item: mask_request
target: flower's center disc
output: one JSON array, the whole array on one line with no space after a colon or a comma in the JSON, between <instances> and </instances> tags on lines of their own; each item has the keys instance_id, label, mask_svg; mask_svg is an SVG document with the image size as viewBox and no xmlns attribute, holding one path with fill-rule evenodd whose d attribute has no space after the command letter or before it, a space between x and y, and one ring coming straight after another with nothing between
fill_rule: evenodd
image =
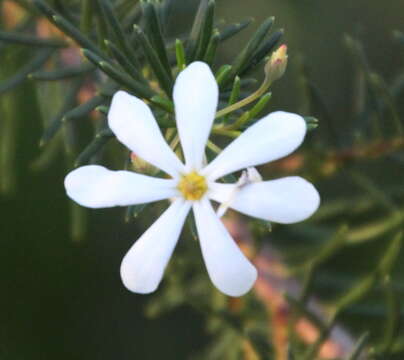
<instances>
[{"instance_id":1,"label":"flower's center disc","mask_svg":"<svg viewBox=\"0 0 404 360\"><path fill-rule=\"evenodd\" d=\"M180 191L186 200L194 201L195 200L199 200L205 193L207 189L206 181L204 177L195 172L190 173L182 176L177 186Z\"/></svg>"}]
</instances>

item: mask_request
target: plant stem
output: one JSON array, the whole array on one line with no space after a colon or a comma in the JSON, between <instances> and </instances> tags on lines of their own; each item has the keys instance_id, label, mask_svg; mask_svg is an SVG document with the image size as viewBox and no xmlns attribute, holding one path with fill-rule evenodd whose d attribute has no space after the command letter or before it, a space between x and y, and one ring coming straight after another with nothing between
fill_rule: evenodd
<instances>
[{"instance_id":1,"label":"plant stem","mask_svg":"<svg viewBox=\"0 0 404 360\"><path fill-rule=\"evenodd\" d=\"M219 110L216 114L216 118L219 118L230 113L243 107L258 99L260 97L265 94L270 85L270 83L267 75L264 80L259 89L249 96L243 99L238 102L231 105L223 109Z\"/></svg>"}]
</instances>

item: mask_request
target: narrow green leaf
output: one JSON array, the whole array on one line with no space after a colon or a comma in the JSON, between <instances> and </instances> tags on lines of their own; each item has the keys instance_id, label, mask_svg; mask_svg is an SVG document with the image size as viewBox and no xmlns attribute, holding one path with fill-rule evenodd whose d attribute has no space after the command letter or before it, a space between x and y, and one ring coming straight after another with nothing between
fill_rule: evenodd
<instances>
[{"instance_id":1,"label":"narrow green leaf","mask_svg":"<svg viewBox=\"0 0 404 360\"><path fill-rule=\"evenodd\" d=\"M62 17L43 0L33 0L34 4L42 14L46 16L50 21L66 34L74 40L81 46L88 49L101 56L101 52L97 46L87 37L83 35L81 31L77 28L70 22Z\"/></svg>"},{"instance_id":2,"label":"narrow green leaf","mask_svg":"<svg viewBox=\"0 0 404 360\"><path fill-rule=\"evenodd\" d=\"M347 225L342 225L335 234L321 249L317 251L315 257L310 260L313 266L317 267L318 266L327 260L332 256L336 254L344 245L346 241L346 236L349 229Z\"/></svg>"},{"instance_id":3,"label":"narrow green leaf","mask_svg":"<svg viewBox=\"0 0 404 360\"><path fill-rule=\"evenodd\" d=\"M56 134L63 124L62 120L65 113L69 110L75 105L78 92L83 83L83 79L76 79L67 91L65 97L64 102L60 110L49 122L49 124L45 130L42 136L39 144L41 147L47 144Z\"/></svg>"},{"instance_id":4,"label":"narrow green leaf","mask_svg":"<svg viewBox=\"0 0 404 360\"><path fill-rule=\"evenodd\" d=\"M259 115L259 114L264 108L272 97L272 93L271 92L267 92L269 93L264 94L259 100L252 108L250 111L251 117L252 118L254 118Z\"/></svg>"},{"instance_id":5,"label":"narrow green leaf","mask_svg":"<svg viewBox=\"0 0 404 360\"><path fill-rule=\"evenodd\" d=\"M58 15L55 15L51 18L53 18L53 22L63 31L67 34L79 44L80 46L85 47L96 53L100 56L102 56L102 53L94 43L86 37L83 36L79 30L66 20L62 17Z\"/></svg>"},{"instance_id":6,"label":"narrow green leaf","mask_svg":"<svg viewBox=\"0 0 404 360\"><path fill-rule=\"evenodd\" d=\"M18 180L16 165L18 162L16 147L17 147L18 132L22 115L18 116L18 110L21 104L20 100L22 91L19 89L15 92L21 93L16 96L13 94L7 94L0 97L1 126L0 137L0 170L1 174L0 181L0 194L3 198L4 195L14 195L17 187L17 178ZM6 68L0 69L1 74L14 67L14 65L7 61ZM14 60L13 57L9 60Z\"/></svg>"},{"instance_id":7,"label":"narrow green leaf","mask_svg":"<svg viewBox=\"0 0 404 360\"><path fill-rule=\"evenodd\" d=\"M30 169L36 172L40 172L45 170L51 166L51 165L56 159L59 155L62 149L63 144L62 143L62 136L55 136L49 143L46 147L42 149L42 150L36 159L34 159L30 165Z\"/></svg>"},{"instance_id":8,"label":"narrow green leaf","mask_svg":"<svg viewBox=\"0 0 404 360\"><path fill-rule=\"evenodd\" d=\"M251 119L251 112L248 110L241 114L231 126L232 126L232 129L239 129L246 123Z\"/></svg>"},{"instance_id":9,"label":"narrow green leaf","mask_svg":"<svg viewBox=\"0 0 404 360\"><path fill-rule=\"evenodd\" d=\"M261 24L250 40L241 52L235 59L231 73L226 82L223 83L225 86L228 82L233 80L235 76L239 74L247 65L251 61L257 50L261 45L267 34L273 25L274 19L273 17L270 17Z\"/></svg>"},{"instance_id":10,"label":"narrow green leaf","mask_svg":"<svg viewBox=\"0 0 404 360\"><path fill-rule=\"evenodd\" d=\"M130 6L129 10L125 12L123 21L122 21L124 29L127 31L131 31L133 24L138 23L140 22L142 15L142 10L140 1L135 4L134 4L130 2ZM166 2L168 1L163 1Z\"/></svg>"},{"instance_id":11,"label":"narrow green leaf","mask_svg":"<svg viewBox=\"0 0 404 360\"><path fill-rule=\"evenodd\" d=\"M24 34L31 31L32 27L36 20L33 14L37 15L37 11L34 7L32 13L28 14L11 29L7 30L8 31L12 31L13 33ZM2 47L9 44L4 43L0 43ZM0 25L2 25L2 21L0 21Z\"/></svg>"},{"instance_id":12,"label":"narrow green leaf","mask_svg":"<svg viewBox=\"0 0 404 360\"><path fill-rule=\"evenodd\" d=\"M211 38L205 55L203 61L210 65L212 65L214 62L217 50L219 43L219 32L215 29Z\"/></svg>"},{"instance_id":13,"label":"narrow green leaf","mask_svg":"<svg viewBox=\"0 0 404 360\"><path fill-rule=\"evenodd\" d=\"M85 208L77 204L72 201L69 201L70 211L70 233L72 241L76 242L80 242L85 239L87 234L87 230L88 210Z\"/></svg>"},{"instance_id":14,"label":"narrow green leaf","mask_svg":"<svg viewBox=\"0 0 404 360\"><path fill-rule=\"evenodd\" d=\"M372 240L387 233L392 230L403 226L404 222L402 215L404 209L400 209L400 213L396 215L392 215L390 214L374 221L371 221L350 230L347 235L347 242L350 244L357 244Z\"/></svg>"},{"instance_id":15,"label":"narrow green leaf","mask_svg":"<svg viewBox=\"0 0 404 360\"><path fill-rule=\"evenodd\" d=\"M215 76L218 85L222 84L228 77L230 73L232 70L232 66L230 65L222 65L224 66L220 67Z\"/></svg>"},{"instance_id":16,"label":"narrow green leaf","mask_svg":"<svg viewBox=\"0 0 404 360\"><path fill-rule=\"evenodd\" d=\"M107 21L104 16L104 13L99 2L100 1L94 1L95 19L95 25L97 37L98 46L104 51L107 51L104 41L106 39L109 37L108 29L108 25Z\"/></svg>"},{"instance_id":17,"label":"narrow green leaf","mask_svg":"<svg viewBox=\"0 0 404 360\"><path fill-rule=\"evenodd\" d=\"M152 103L156 105L170 113L173 113L174 111L174 105L172 101L168 99L162 97L158 95L154 95L150 100Z\"/></svg>"},{"instance_id":18,"label":"narrow green leaf","mask_svg":"<svg viewBox=\"0 0 404 360\"><path fill-rule=\"evenodd\" d=\"M106 144L110 139L115 136L109 128L105 128L97 133L92 141L77 158L75 162L75 167L77 167L88 163L92 157L96 155Z\"/></svg>"},{"instance_id":19,"label":"narrow green leaf","mask_svg":"<svg viewBox=\"0 0 404 360\"><path fill-rule=\"evenodd\" d=\"M106 101L105 97L101 96L95 96L88 101L65 113L65 114L62 121L66 122L72 120L82 117L87 115L92 111L98 106L102 104Z\"/></svg>"},{"instance_id":20,"label":"narrow green leaf","mask_svg":"<svg viewBox=\"0 0 404 360\"><path fill-rule=\"evenodd\" d=\"M259 48L252 57L250 61L244 66L240 73L242 75L248 72L254 68L264 60L274 49L285 32L281 29L273 33Z\"/></svg>"},{"instance_id":21,"label":"narrow green leaf","mask_svg":"<svg viewBox=\"0 0 404 360\"><path fill-rule=\"evenodd\" d=\"M52 81L68 79L88 73L95 69L92 64L82 64L84 65L70 67L66 67L51 71L37 71L29 74L28 77L30 79L40 81Z\"/></svg>"},{"instance_id":22,"label":"narrow green leaf","mask_svg":"<svg viewBox=\"0 0 404 360\"><path fill-rule=\"evenodd\" d=\"M65 0L52 0L53 5L56 11L64 18L72 24L73 24L78 30L80 25L78 19L68 6L68 2Z\"/></svg>"},{"instance_id":23,"label":"narrow green leaf","mask_svg":"<svg viewBox=\"0 0 404 360\"><path fill-rule=\"evenodd\" d=\"M125 71L136 79L140 81L141 81L145 80L144 79L142 75L141 76L138 70L131 61L123 52L119 50L117 46L108 40L105 40L104 42L107 48L115 58L120 65L125 69Z\"/></svg>"},{"instance_id":24,"label":"narrow green leaf","mask_svg":"<svg viewBox=\"0 0 404 360\"><path fill-rule=\"evenodd\" d=\"M50 20L52 21L52 16L56 14L56 12L52 7L48 5L46 1L40 0L34 0L32 1L36 8L36 9Z\"/></svg>"},{"instance_id":25,"label":"narrow green leaf","mask_svg":"<svg viewBox=\"0 0 404 360\"><path fill-rule=\"evenodd\" d=\"M142 2L142 6L144 15L145 29L145 33L152 46L157 54L160 61L171 81L172 81L171 68L168 58L166 48L159 17L157 16L156 5L151 2Z\"/></svg>"},{"instance_id":26,"label":"narrow green leaf","mask_svg":"<svg viewBox=\"0 0 404 360\"><path fill-rule=\"evenodd\" d=\"M376 349L377 352L383 355L388 355L390 352L395 340L399 336L398 334L400 326L400 304L398 300L391 280L390 275L386 275L383 280L383 286L385 291L387 313L386 318L386 322L384 328L384 334L383 339L381 343Z\"/></svg>"},{"instance_id":27,"label":"narrow green leaf","mask_svg":"<svg viewBox=\"0 0 404 360\"><path fill-rule=\"evenodd\" d=\"M306 123L307 127L307 128L309 131L314 129L318 127L318 124L319 122L317 118L310 116L307 116L303 117Z\"/></svg>"},{"instance_id":28,"label":"narrow green leaf","mask_svg":"<svg viewBox=\"0 0 404 360\"><path fill-rule=\"evenodd\" d=\"M241 83L240 78L239 76L236 76L234 80L232 90L229 98L228 105L231 105L235 103L239 100L240 94Z\"/></svg>"},{"instance_id":29,"label":"narrow green leaf","mask_svg":"<svg viewBox=\"0 0 404 360\"><path fill-rule=\"evenodd\" d=\"M83 0L81 1L80 18L80 30L87 34L90 33L92 26L93 15L94 7L94 0Z\"/></svg>"},{"instance_id":30,"label":"narrow green leaf","mask_svg":"<svg viewBox=\"0 0 404 360\"><path fill-rule=\"evenodd\" d=\"M37 53L34 58L25 65L13 76L0 83L0 94L3 94L19 85L26 80L28 75L32 72L37 70L45 64L53 53L55 48L45 48Z\"/></svg>"},{"instance_id":31,"label":"narrow green leaf","mask_svg":"<svg viewBox=\"0 0 404 360\"><path fill-rule=\"evenodd\" d=\"M168 75L159 58L158 55L152 46L142 30L138 27L140 26L134 25L134 30L137 38L141 46L142 46L143 52L147 59L160 85L167 95L167 96L171 97L172 88L173 84L171 79L169 75Z\"/></svg>"},{"instance_id":32,"label":"narrow green leaf","mask_svg":"<svg viewBox=\"0 0 404 360\"><path fill-rule=\"evenodd\" d=\"M109 0L98 0L99 6L101 12L113 35L116 42L121 50L131 61L133 66L140 69L140 65L137 59L137 57L128 41L128 37L125 33L123 28L116 15L113 6ZM136 71L135 74L138 80L143 81L143 80L139 72Z\"/></svg>"},{"instance_id":33,"label":"narrow green leaf","mask_svg":"<svg viewBox=\"0 0 404 360\"><path fill-rule=\"evenodd\" d=\"M400 232L395 235L386 251L385 252L380 262L379 266L379 270L381 274L381 276L386 276L390 274L395 263L400 253L401 248L402 246L402 242L403 234L404 233Z\"/></svg>"},{"instance_id":34,"label":"narrow green leaf","mask_svg":"<svg viewBox=\"0 0 404 360\"><path fill-rule=\"evenodd\" d=\"M0 40L6 42L11 43L15 43L23 45L39 47L56 47L56 48L69 46L68 44L60 39L52 38L41 38L36 36L28 35L16 32L4 31L0 31Z\"/></svg>"},{"instance_id":35,"label":"narrow green leaf","mask_svg":"<svg viewBox=\"0 0 404 360\"><path fill-rule=\"evenodd\" d=\"M307 304L315 277L315 264L311 263L306 266L306 268L304 274L302 288L299 297L299 301L303 304Z\"/></svg>"},{"instance_id":36,"label":"narrow green leaf","mask_svg":"<svg viewBox=\"0 0 404 360\"><path fill-rule=\"evenodd\" d=\"M360 122L356 127L357 130L361 129L363 130L367 128L371 125L375 137L383 137L382 128L384 121L384 106L380 100L379 95L379 90L375 84L372 74L375 75L372 71L367 57L361 42L345 34L344 41L346 46L350 52L359 73L366 79L366 85L365 89L366 93L365 101L365 105L362 110L362 115L357 117ZM399 128L401 131L401 124L399 124Z\"/></svg>"},{"instance_id":37,"label":"narrow green leaf","mask_svg":"<svg viewBox=\"0 0 404 360\"><path fill-rule=\"evenodd\" d=\"M214 0L209 0L204 16L203 20L197 40L195 55L190 57L190 61L199 60L203 60L205 56L211 38L213 33L213 28L214 16L215 4Z\"/></svg>"},{"instance_id":38,"label":"narrow green leaf","mask_svg":"<svg viewBox=\"0 0 404 360\"><path fill-rule=\"evenodd\" d=\"M366 332L362 334L356 343L354 348L351 353L350 353L346 359L347 360L359 360L361 355L362 354L367 343L369 338L369 334L370 333Z\"/></svg>"},{"instance_id":39,"label":"narrow green leaf","mask_svg":"<svg viewBox=\"0 0 404 360\"><path fill-rule=\"evenodd\" d=\"M166 0L164 1L155 3L156 9L160 22L163 34L164 33L165 33L167 27L168 27L171 15L174 8L175 2L175 0Z\"/></svg>"},{"instance_id":40,"label":"narrow green leaf","mask_svg":"<svg viewBox=\"0 0 404 360\"><path fill-rule=\"evenodd\" d=\"M100 105L102 106L97 106L96 109L98 111L104 115L107 115L109 111L109 107L108 106Z\"/></svg>"},{"instance_id":41,"label":"narrow green leaf","mask_svg":"<svg viewBox=\"0 0 404 360\"><path fill-rule=\"evenodd\" d=\"M389 111L394 127L394 131L401 135L403 134L403 126L393 97L384 79L378 74L374 73L369 73L369 81L373 88L379 99L383 101L382 105L382 109L386 109Z\"/></svg>"},{"instance_id":42,"label":"narrow green leaf","mask_svg":"<svg viewBox=\"0 0 404 360\"><path fill-rule=\"evenodd\" d=\"M220 30L219 37L220 42L222 42L236 35L244 29L250 24L252 23L253 19L251 18L239 23L229 25L224 28Z\"/></svg>"},{"instance_id":43,"label":"narrow green leaf","mask_svg":"<svg viewBox=\"0 0 404 360\"><path fill-rule=\"evenodd\" d=\"M229 98L227 105L228 106L232 105L238 101L240 96L241 82L239 75L238 77L237 75L234 79L233 85ZM223 123L228 123L230 119L231 115L230 114L223 116Z\"/></svg>"},{"instance_id":44,"label":"narrow green leaf","mask_svg":"<svg viewBox=\"0 0 404 360\"><path fill-rule=\"evenodd\" d=\"M153 91L147 88L142 84L130 77L115 66L104 60L93 53L87 49L82 49L83 55L87 58L96 66L100 68L103 72L109 76L119 84L133 91L135 95L148 99L154 96Z\"/></svg>"},{"instance_id":45,"label":"narrow green leaf","mask_svg":"<svg viewBox=\"0 0 404 360\"><path fill-rule=\"evenodd\" d=\"M191 32L189 37L187 41L186 55L187 55L188 62L190 62L189 60L194 58L194 57L196 50L198 38L198 36L200 33L204 18L205 14L208 4L208 0L201 0L199 4L198 10L194 20Z\"/></svg>"},{"instance_id":46,"label":"narrow green leaf","mask_svg":"<svg viewBox=\"0 0 404 360\"><path fill-rule=\"evenodd\" d=\"M373 180L364 174L357 171L351 170L350 174L354 182L378 203L388 211L392 213L398 213L399 211L397 206L384 191L375 184Z\"/></svg>"},{"instance_id":47,"label":"narrow green leaf","mask_svg":"<svg viewBox=\"0 0 404 360\"><path fill-rule=\"evenodd\" d=\"M241 129L247 126L247 124L259 114L263 109L270 99L272 95L272 93L268 93L263 95L255 105L249 110L244 112L234 123L230 125L232 130L233 129Z\"/></svg>"},{"instance_id":48,"label":"narrow green leaf","mask_svg":"<svg viewBox=\"0 0 404 360\"><path fill-rule=\"evenodd\" d=\"M179 70L180 71L186 68L186 63L185 50L182 42L180 39L176 39L175 45L176 53L177 66Z\"/></svg>"},{"instance_id":49,"label":"narrow green leaf","mask_svg":"<svg viewBox=\"0 0 404 360\"><path fill-rule=\"evenodd\" d=\"M368 294L370 290L374 287L376 280L375 274L371 274L362 279L355 285L345 294L340 297L334 304L338 312L340 312L347 307L354 303L358 301Z\"/></svg>"}]
</instances>

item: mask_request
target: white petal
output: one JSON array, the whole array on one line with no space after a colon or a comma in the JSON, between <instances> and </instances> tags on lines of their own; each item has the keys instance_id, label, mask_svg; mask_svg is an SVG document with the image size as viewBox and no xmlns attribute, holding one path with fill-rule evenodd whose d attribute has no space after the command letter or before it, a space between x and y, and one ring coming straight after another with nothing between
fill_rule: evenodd
<instances>
[{"instance_id":1,"label":"white petal","mask_svg":"<svg viewBox=\"0 0 404 360\"><path fill-rule=\"evenodd\" d=\"M249 128L241 135L226 147L202 172L212 180L241 169L266 163L283 157L294 151L303 141L306 131L306 124L303 118L298 115L279 111L272 113L260 120Z\"/></svg>"},{"instance_id":2,"label":"white petal","mask_svg":"<svg viewBox=\"0 0 404 360\"><path fill-rule=\"evenodd\" d=\"M150 163L163 170L174 177L183 170L183 166L180 161L168 145L162 135L158 125L149 107L141 100L123 91L118 91L113 97L108 116L108 122L109 126L116 136L118 140L126 146L141 158Z\"/></svg>"},{"instance_id":3,"label":"white petal","mask_svg":"<svg viewBox=\"0 0 404 360\"><path fill-rule=\"evenodd\" d=\"M156 290L163 276L166 267L177 242L186 217L189 211L191 206L190 202L184 202L181 198L172 203L170 206L150 228L138 239L125 256L122 262L120 271L122 280L124 284L130 291L138 293L149 293Z\"/></svg>"},{"instance_id":4,"label":"white petal","mask_svg":"<svg viewBox=\"0 0 404 360\"><path fill-rule=\"evenodd\" d=\"M193 207L198 234L205 263L210 277L215 286L224 293L230 296L240 296L249 291L255 282L257 277L257 271L241 251L213 210L212 206L208 200L203 200L194 203Z\"/></svg>"},{"instance_id":5,"label":"white petal","mask_svg":"<svg viewBox=\"0 0 404 360\"><path fill-rule=\"evenodd\" d=\"M78 168L69 173L66 177L64 182L67 195L74 201L83 206L93 208L101 208L119 206L125 206L151 202L172 197L177 195L176 182L173 180L160 179L134 173L127 171L112 171L97 165L90 165Z\"/></svg>"},{"instance_id":6,"label":"white petal","mask_svg":"<svg viewBox=\"0 0 404 360\"><path fill-rule=\"evenodd\" d=\"M313 185L301 177L286 177L280 179L247 184L236 193L229 205L232 208L247 215L269 221L288 224L302 221L310 217L317 209L320 203L320 197L317 191ZM209 195L212 199L221 203L226 202L234 189L234 185L230 184L223 184L215 183L211 188Z\"/></svg>"},{"instance_id":7,"label":"white petal","mask_svg":"<svg viewBox=\"0 0 404 360\"><path fill-rule=\"evenodd\" d=\"M197 170L201 169L206 144L215 116L218 100L218 86L214 77L208 65L202 62L195 62L190 65L178 75L174 88L173 96L175 105L176 121L188 170L194 169Z\"/></svg>"}]
</instances>

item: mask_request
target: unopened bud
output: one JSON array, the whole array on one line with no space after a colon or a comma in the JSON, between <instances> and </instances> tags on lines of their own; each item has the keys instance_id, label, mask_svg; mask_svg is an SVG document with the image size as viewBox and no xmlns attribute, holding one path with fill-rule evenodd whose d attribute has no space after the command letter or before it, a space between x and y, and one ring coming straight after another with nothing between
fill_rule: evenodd
<instances>
[{"instance_id":1,"label":"unopened bud","mask_svg":"<svg viewBox=\"0 0 404 360\"><path fill-rule=\"evenodd\" d=\"M283 76L286 70L288 58L287 51L287 47L284 43L275 51L273 53L265 66L265 73L267 77L269 83L272 83L277 80Z\"/></svg>"}]
</instances>

